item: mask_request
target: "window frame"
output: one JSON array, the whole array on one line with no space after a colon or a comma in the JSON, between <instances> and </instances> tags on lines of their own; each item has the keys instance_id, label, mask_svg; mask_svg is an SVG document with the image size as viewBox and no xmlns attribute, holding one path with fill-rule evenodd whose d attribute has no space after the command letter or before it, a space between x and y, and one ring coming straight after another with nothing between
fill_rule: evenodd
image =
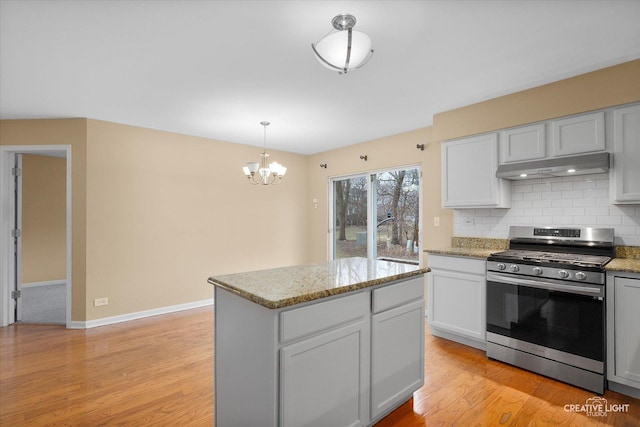
<instances>
[{"instance_id":1,"label":"window frame","mask_svg":"<svg viewBox=\"0 0 640 427\"><path fill-rule=\"evenodd\" d=\"M377 249L376 245L377 235L377 223L374 210L377 208L377 189L375 185L377 181L377 176L384 173L399 172L397 171L417 169L419 177L418 201L419 207L418 234L419 238L418 253L418 265L422 264L423 255L420 249L423 239L422 235L423 213L423 177L422 164L419 163L387 168L383 168L330 177L328 181L328 227L327 260L335 260L335 246L336 242L335 237L335 182L344 180L364 177L367 184L367 259L377 259Z\"/></svg>"}]
</instances>

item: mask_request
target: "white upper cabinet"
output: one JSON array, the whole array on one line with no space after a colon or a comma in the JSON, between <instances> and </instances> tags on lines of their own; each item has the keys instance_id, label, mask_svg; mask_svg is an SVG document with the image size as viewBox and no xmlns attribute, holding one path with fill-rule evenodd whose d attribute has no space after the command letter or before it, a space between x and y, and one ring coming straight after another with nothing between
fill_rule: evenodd
<instances>
[{"instance_id":1,"label":"white upper cabinet","mask_svg":"<svg viewBox=\"0 0 640 427\"><path fill-rule=\"evenodd\" d=\"M442 190L443 208L449 208L510 207L511 195L510 181L496 178L496 171L498 164L498 133L487 134L442 142Z\"/></svg>"},{"instance_id":2,"label":"white upper cabinet","mask_svg":"<svg viewBox=\"0 0 640 427\"><path fill-rule=\"evenodd\" d=\"M604 111L593 113L585 114L557 120L551 121L552 131L552 151L551 155L555 157L601 151L605 151L606 147L605 142L604 117Z\"/></svg>"},{"instance_id":3,"label":"white upper cabinet","mask_svg":"<svg viewBox=\"0 0 640 427\"><path fill-rule=\"evenodd\" d=\"M614 131L613 146L612 169L610 175L610 198L612 204L640 204L640 105L634 105L614 110Z\"/></svg>"},{"instance_id":4,"label":"white upper cabinet","mask_svg":"<svg viewBox=\"0 0 640 427\"><path fill-rule=\"evenodd\" d=\"M507 129L500 132L500 150L500 164L529 160L542 159L546 156L545 124L538 124L536 125Z\"/></svg>"}]
</instances>

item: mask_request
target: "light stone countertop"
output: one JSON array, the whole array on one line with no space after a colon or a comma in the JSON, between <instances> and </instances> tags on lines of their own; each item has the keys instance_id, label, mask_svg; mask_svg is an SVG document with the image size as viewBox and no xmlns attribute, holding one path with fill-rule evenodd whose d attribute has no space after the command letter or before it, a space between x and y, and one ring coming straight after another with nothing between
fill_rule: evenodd
<instances>
[{"instance_id":1,"label":"light stone countertop","mask_svg":"<svg viewBox=\"0 0 640 427\"><path fill-rule=\"evenodd\" d=\"M481 238L461 237L452 237L450 247L440 248L428 248L423 251L432 254L437 254L468 257L481 258L486 259L490 254L508 249L509 243L508 239Z\"/></svg>"},{"instance_id":2,"label":"light stone countertop","mask_svg":"<svg viewBox=\"0 0 640 427\"><path fill-rule=\"evenodd\" d=\"M640 273L640 247L634 246L618 246L616 249L616 257L604 267L609 271L616 271Z\"/></svg>"},{"instance_id":3,"label":"light stone countertop","mask_svg":"<svg viewBox=\"0 0 640 427\"><path fill-rule=\"evenodd\" d=\"M301 265L217 276L213 276L208 279L209 284L219 287L270 309L276 309L378 285L427 273L430 269L404 263L366 259L366 258L354 257L335 260L317 264Z\"/></svg>"},{"instance_id":4,"label":"light stone countertop","mask_svg":"<svg viewBox=\"0 0 640 427\"><path fill-rule=\"evenodd\" d=\"M451 246L444 248L432 248L424 249L425 253L480 258L487 258L490 254L508 249L509 243L508 239L475 238L463 237L452 237ZM625 272L640 273L640 247L634 246L618 246L616 249L616 257L609 262L604 268L608 271L618 271Z\"/></svg>"},{"instance_id":5,"label":"light stone countertop","mask_svg":"<svg viewBox=\"0 0 640 427\"><path fill-rule=\"evenodd\" d=\"M618 271L625 272L640 273L640 259L622 258L615 258L604 266L607 271Z\"/></svg>"},{"instance_id":6,"label":"light stone countertop","mask_svg":"<svg viewBox=\"0 0 640 427\"><path fill-rule=\"evenodd\" d=\"M500 251L495 249L472 248L446 247L448 248L427 249L423 250L429 254L440 255L446 255L468 257L478 258L482 258L486 259L490 254Z\"/></svg>"}]
</instances>

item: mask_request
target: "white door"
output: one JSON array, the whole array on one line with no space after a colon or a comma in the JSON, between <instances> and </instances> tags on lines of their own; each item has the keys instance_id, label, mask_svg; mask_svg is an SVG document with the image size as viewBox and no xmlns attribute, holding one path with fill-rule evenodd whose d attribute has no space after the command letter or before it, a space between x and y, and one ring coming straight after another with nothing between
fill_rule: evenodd
<instances>
[{"instance_id":1,"label":"white door","mask_svg":"<svg viewBox=\"0 0 640 427\"><path fill-rule=\"evenodd\" d=\"M13 286L11 297L14 308L14 321L18 322L22 320L22 300L21 296L22 288L22 199L22 154L15 154L15 160L14 167L12 171L13 178L14 198L14 213L12 235L14 243L14 268L13 272L14 276Z\"/></svg>"},{"instance_id":2,"label":"white door","mask_svg":"<svg viewBox=\"0 0 640 427\"><path fill-rule=\"evenodd\" d=\"M20 163L22 154L35 154L39 155L66 158L66 220L66 256L65 276L66 288L64 297L66 308L66 326L71 326L72 259L71 220L71 145L24 145L18 146L2 145L0 149L0 162L2 166L0 176L0 200L4 214L0 218L0 327L9 325L21 319L23 312L20 298L13 299L18 296L16 292L23 280L21 276L22 264L22 214L21 210L22 200L22 177L19 173L16 177L14 171Z\"/></svg>"}]
</instances>

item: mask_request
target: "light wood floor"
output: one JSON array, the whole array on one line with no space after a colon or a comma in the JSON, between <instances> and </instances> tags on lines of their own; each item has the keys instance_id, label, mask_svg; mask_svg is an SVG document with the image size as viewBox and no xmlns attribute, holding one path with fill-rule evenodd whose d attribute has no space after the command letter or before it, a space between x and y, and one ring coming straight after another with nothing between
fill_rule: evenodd
<instances>
[{"instance_id":1,"label":"light wood floor","mask_svg":"<svg viewBox=\"0 0 640 427\"><path fill-rule=\"evenodd\" d=\"M168 426L213 426L213 309L209 307L86 330L68 330L58 326L20 324L0 329L0 426L91 426L110 425L133 426L163 425ZM576 425L640 426L640 400L608 391L605 396L609 404L630 404L628 411L597 418L582 413L564 411L565 405L585 403L592 393L487 359L483 352L426 334L425 386L415 393L414 398L379 423L377 427L402 426L489 426L502 425L517 426Z\"/></svg>"}]
</instances>

